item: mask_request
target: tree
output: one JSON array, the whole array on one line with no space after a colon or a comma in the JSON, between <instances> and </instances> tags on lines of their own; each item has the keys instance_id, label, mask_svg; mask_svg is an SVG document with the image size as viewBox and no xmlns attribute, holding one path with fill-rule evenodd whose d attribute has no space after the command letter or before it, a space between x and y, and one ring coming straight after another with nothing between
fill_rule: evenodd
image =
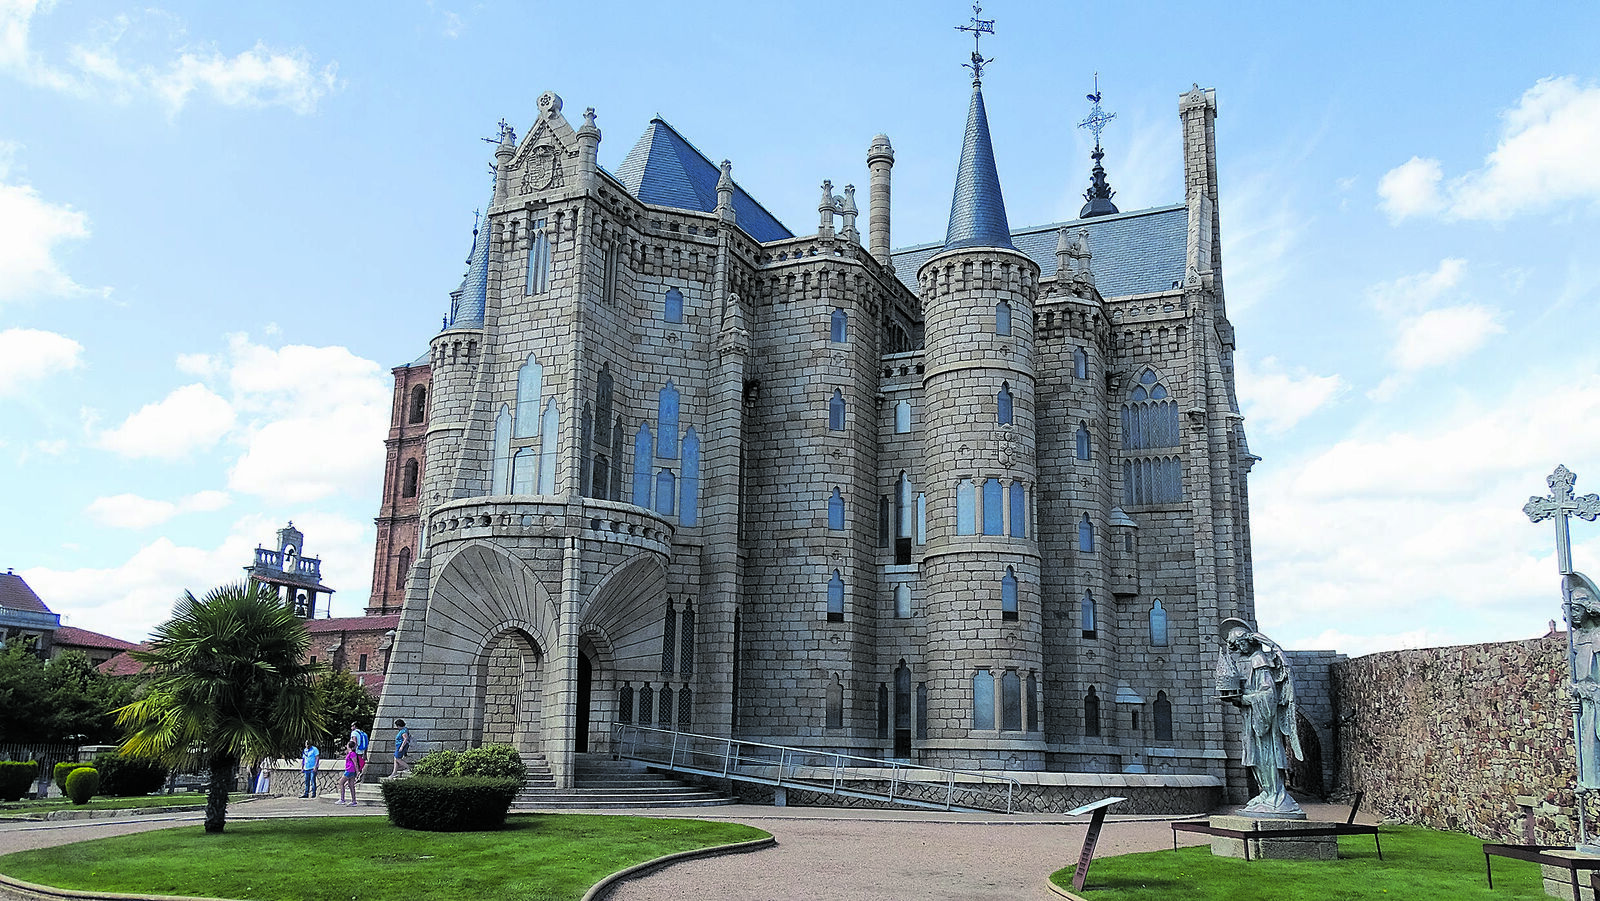
<instances>
[{"instance_id":1,"label":"tree","mask_svg":"<svg viewBox=\"0 0 1600 901\"><path fill-rule=\"evenodd\" d=\"M145 666L146 694L118 710L118 722L130 732L122 748L128 755L157 758L177 767L200 757L209 769L205 832L223 832L228 796L239 761L247 756L294 757L305 740L319 738L326 726L314 690L314 678L322 669L306 662L310 639L303 624L266 584L250 581L216 587L198 600L187 590L176 603L173 618L156 629L148 650L129 653Z\"/></svg>"},{"instance_id":2,"label":"tree","mask_svg":"<svg viewBox=\"0 0 1600 901\"><path fill-rule=\"evenodd\" d=\"M83 652L69 651L49 661L41 660L31 648L19 643L0 651L0 741L20 743L101 743L119 740L122 734L115 724L115 710L129 701L133 687L128 681L96 672Z\"/></svg>"},{"instance_id":3,"label":"tree","mask_svg":"<svg viewBox=\"0 0 1600 901\"><path fill-rule=\"evenodd\" d=\"M331 671L316 680L316 691L326 724L325 732L315 740L325 758L343 758L345 744L348 740L350 724L354 721L370 734L372 730L378 702L355 676L345 671Z\"/></svg>"}]
</instances>

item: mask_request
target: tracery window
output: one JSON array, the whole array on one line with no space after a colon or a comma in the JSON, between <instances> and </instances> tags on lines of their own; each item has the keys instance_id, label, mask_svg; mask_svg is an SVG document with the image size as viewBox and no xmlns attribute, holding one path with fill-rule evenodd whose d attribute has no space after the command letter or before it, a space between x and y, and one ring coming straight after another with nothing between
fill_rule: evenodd
<instances>
[{"instance_id":1,"label":"tracery window","mask_svg":"<svg viewBox=\"0 0 1600 901\"><path fill-rule=\"evenodd\" d=\"M1122 449L1139 451L1181 446L1177 404L1156 372L1145 367L1121 409ZM1124 503L1128 505L1175 503L1182 500L1182 467L1177 454L1128 456L1123 462Z\"/></svg>"}]
</instances>

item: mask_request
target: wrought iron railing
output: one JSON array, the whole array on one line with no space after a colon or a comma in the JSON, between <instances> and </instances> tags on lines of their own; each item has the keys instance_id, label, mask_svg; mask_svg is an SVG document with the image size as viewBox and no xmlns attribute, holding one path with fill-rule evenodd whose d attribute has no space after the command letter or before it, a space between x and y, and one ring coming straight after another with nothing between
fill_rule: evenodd
<instances>
[{"instance_id":1,"label":"wrought iron railing","mask_svg":"<svg viewBox=\"0 0 1600 901\"><path fill-rule=\"evenodd\" d=\"M851 797L926 808L1012 812L1019 781L997 773L934 767L818 750L628 724L614 725L612 753L662 769L844 797Z\"/></svg>"}]
</instances>

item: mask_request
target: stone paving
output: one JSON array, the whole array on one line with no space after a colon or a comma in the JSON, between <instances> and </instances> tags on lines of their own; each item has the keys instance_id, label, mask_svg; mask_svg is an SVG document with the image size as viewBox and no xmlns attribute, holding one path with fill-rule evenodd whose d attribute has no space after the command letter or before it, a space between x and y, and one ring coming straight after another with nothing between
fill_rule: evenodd
<instances>
[{"instance_id":1,"label":"stone paving","mask_svg":"<svg viewBox=\"0 0 1600 901\"><path fill-rule=\"evenodd\" d=\"M887 898L949 899L955 901L1056 898L1045 885L1048 874L1075 861L1086 829L1086 818L1037 817L922 811L844 810L828 808L781 808L738 805L681 812L637 811L636 815L744 822L774 834L777 846L754 852L681 862L621 884L610 896L615 901L648 901L689 898L699 901L764 901L802 897L819 901L862 901ZM200 823L203 814L195 812L54 823L0 821L0 854L124 834ZM1170 819L1110 817L1102 834L1097 857L1171 848ZM383 807L341 808L329 802L274 798L229 806L229 822L334 815L383 815ZM1337 805L1305 804L1311 819L1343 819L1348 809ZM0 901L37 901L37 897L0 889ZM1198 844L1197 838L1184 835L1179 844ZM563 811L613 814L627 811Z\"/></svg>"}]
</instances>

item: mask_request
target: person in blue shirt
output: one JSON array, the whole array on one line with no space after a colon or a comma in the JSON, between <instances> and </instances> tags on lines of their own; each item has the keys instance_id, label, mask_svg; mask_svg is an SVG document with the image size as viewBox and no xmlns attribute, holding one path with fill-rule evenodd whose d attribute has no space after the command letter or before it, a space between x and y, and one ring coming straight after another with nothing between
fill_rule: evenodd
<instances>
[{"instance_id":1,"label":"person in blue shirt","mask_svg":"<svg viewBox=\"0 0 1600 901\"><path fill-rule=\"evenodd\" d=\"M408 729L403 719L395 719L394 724L397 729L393 751L394 763L391 778L400 775L403 771L410 770L410 764L405 758L409 753L411 745L411 737Z\"/></svg>"},{"instance_id":2,"label":"person in blue shirt","mask_svg":"<svg viewBox=\"0 0 1600 901\"><path fill-rule=\"evenodd\" d=\"M317 793L316 775L320 755L320 751L314 743L308 740L302 755L302 767L304 779L304 787L302 799L316 797Z\"/></svg>"}]
</instances>

